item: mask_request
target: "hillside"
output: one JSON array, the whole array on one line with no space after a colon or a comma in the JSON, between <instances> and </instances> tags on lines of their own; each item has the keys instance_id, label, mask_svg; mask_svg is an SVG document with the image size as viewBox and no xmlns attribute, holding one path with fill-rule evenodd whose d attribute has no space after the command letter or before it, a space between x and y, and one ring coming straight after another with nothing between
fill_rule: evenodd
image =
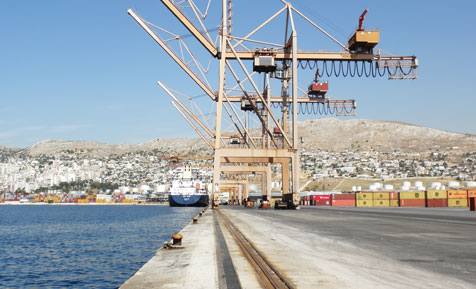
<instances>
[{"instance_id":1,"label":"hillside","mask_svg":"<svg viewBox=\"0 0 476 289\"><path fill-rule=\"evenodd\" d=\"M401 150L407 152L420 152L432 150L438 150L445 151L449 150L470 151L476 151L476 135L471 135L448 132L399 122L359 119L341 120L334 118L306 120L299 123L299 131L303 141L302 146L303 148L312 150L317 149L335 151L341 151L346 149L353 150L367 150L372 148L376 150L387 151Z\"/></svg>"},{"instance_id":2,"label":"hillside","mask_svg":"<svg viewBox=\"0 0 476 289\"><path fill-rule=\"evenodd\" d=\"M476 135L469 135L449 132L403 123L386 121L359 119L341 120L334 118L306 120L299 123L299 129L302 140L301 149L306 150L324 150L333 151L352 150L356 151L373 149L384 151L391 151L398 150L406 152L422 152L432 150L467 152L476 151ZM81 141L47 140L40 142L27 149L31 155L74 153L86 156L97 156L118 155L131 152L148 151L159 151L172 154L211 154L205 144L198 138L166 138L157 139L135 145L129 144L114 145L95 142Z\"/></svg>"},{"instance_id":3,"label":"hillside","mask_svg":"<svg viewBox=\"0 0 476 289\"><path fill-rule=\"evenodd\" d=\"M125 144L113 145L96 142L80 141L48 140L42 141L27 149L31 155L37 155L46 154L44 155L75 153L81 155L99 157L111 155L119 155L127 153L138 152L142 151L147 152L156 150L173 154L184 154L190 152L200 152L204 149L206 145L196 139L190 138L172 138L168 139L157 139L135 145L129 144Z\"/></svg>"}]
</instances>

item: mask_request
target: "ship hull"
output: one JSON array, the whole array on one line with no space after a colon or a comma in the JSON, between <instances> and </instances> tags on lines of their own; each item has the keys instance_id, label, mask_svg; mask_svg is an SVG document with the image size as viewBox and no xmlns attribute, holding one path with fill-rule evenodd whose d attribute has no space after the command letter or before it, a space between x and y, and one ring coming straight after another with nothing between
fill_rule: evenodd
<instances>
[{"instance_id":1,"label":"ship hull","mask_svg":"<svg viewBox=\"0 0 476 289\"><path fill-rule=\"evenodd\" d=\"M175 195L169 195L169 206L172 207L203 207L207 206L209 202L209 198L208 195L193 195L189 196Z\"/></svg>"}]
</instances>

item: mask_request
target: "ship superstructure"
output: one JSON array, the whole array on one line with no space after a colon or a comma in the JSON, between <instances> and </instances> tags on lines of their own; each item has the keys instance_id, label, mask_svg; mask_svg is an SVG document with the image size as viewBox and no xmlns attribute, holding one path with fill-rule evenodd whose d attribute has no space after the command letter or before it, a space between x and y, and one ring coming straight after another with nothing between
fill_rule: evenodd
<instances>
[{"instance_id":1,"label":"ship superstructure","mask_svg":"<svg viewBox=\"0 0 476 289\"><path fill-rule=\"evenodd\" d=\"M184 167L180 167L175 170L174 177L170 191L169 198L169 205L172 207L204 207L208 205L209 200L209 196L207 188L207 184L201 175L199 170L193 170L192 166L185 163Z\"/></svg>"}]
</instances>

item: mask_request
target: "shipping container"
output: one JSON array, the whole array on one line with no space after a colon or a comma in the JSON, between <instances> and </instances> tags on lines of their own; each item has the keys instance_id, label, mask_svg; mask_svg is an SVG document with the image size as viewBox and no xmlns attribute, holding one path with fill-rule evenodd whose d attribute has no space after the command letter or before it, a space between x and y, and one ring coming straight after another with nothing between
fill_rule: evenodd
<instances>
[{"instance_id":1,"label":"shipping container","mask_svg":"<svg viewBox=\"0 0 476 289\"><path fill-rule=\"evenodd\" d=\"M469 190L467 191L468 199L468 206L470 206L470 199L476 197L476 190Z\"/></svg>"},{"instance_id":2,"label":"shipping container","mask_svg":"<svg viewBox=\"0 0 476 289\"><path fill-rule=\"evenodd\" d=\"M393 192L389 193L389 200L399 200L399 193L397 192Z\"/></svg>"},{"instance_id":3,"label":"shipping container","mask_svg":"<svg viewBox=\"0 0 476 289\"><path fill-rule=\"evenodd\" d=\"M473 197L476 197L476 190L468 190L467 193L468 200ZM468 203L469 205L469 200Z\"/></svg>"},{"instance_id":4,"label":"shipping container","mask_svg":"<svg viewBox=\"0 0 476 289\"><path fill-rule=\"evenodd\" d=\"M280 198L273 198L272 197L271 202L272 207L274 207L276 203L277 202L283 200Z\"/></svg>"},{"instance_id":5,"label":"shipping container","mask_svg":"<svg viewBox=\"0 0 476 289\"><path fill-rule=\"evenodd\" d=\"M333 200L355 200L356 198L356 194L333 194L332 197Z\"/></svg>"},{"instance_id":6,"label":"shipping container","mask_svg":"<svg viewBox=\"0 0 476 289\"><path fill-rule=\"evenodd\" d=\"M427 191L426 192L426 198L429 199L447 199L447 191L443 190L429 190Z\"/></svg>"},{"instance_id":7,"label":"shipping container","mask_svg":"<svg viewBox=\"0 0 476 289\"><path fill-rule=\"evenodd\" d=\"M399 200L397 199L392 199L389 201L390 207L399 207Z\"/></svg>"},{"instance_id":8,"label":"shipping container","mask_svg":"<svg viewBox=\"0 0 476 289\"><path fill-rule=\"evenodd\" d=\"M331 205L337 207L354 207L356 206L356 202L354 198L354 200L346 200L342 199L344 200L332 200Z\"/></svg>"},{"instance_id":9,"label":"shipping container","mask_svg":"<svg viewBox=\"0 0 476 289\"><path fill-rule=\"evenodd\" d=\"M425 200L425 193L424 191L421 191L417 192L400 192L400 200L404 199L407 200Z\"/></svg>"},{"instance_id":10,"label":"shipping container","mask_svg":"<svg viewBox=\"0 0 476 289\"><path fill-rule=\"evenodd\" d=\"M425 207L426 204L426 200L424 199L400 199L400 207Z\"/></svg>"},{"instance_id":11,"label":"shipping container","mask_svg":"<svg viewBox=\"0 0 476 289\"><path fill-rule=\"evenodd\" d=\"M373 206L376 207L389 207L390 205L390 201L388 200L373 200Z\"/></svg>"},{"instance_id":12,"label":"shipping container","mask_svg":"<svg viewBox=\"0 0 476 289\"><path fill-rule=\"evenodd\" d=\"M363 192L361 193L357 193L356 196L356 200L373 200L373 193L371 192Z\"/></svg>"},{"instance_id":13,"label":"shipping container","mask_svg":"<svg viewBox=\"0 0 476 289\"><path fill-rule=\"evenodd\" d=\"M312 198L312 200L330 200L331 198L331 196L329 195L315 195L311 196Z\"/></svg>"},{"instance_id":14,"label":"shipping container","mask_svg":"<svg viewBox=\"0 0 476 289\"><path fill-rule=\"evenodd\" d=\"M446 199L427 199L426 202L426 207L448 207L448 199L444 198Z\"/></svg>"},{"instance_id":15,"label":"shipping container","mask_svg":"<svg viewBox=\"0 0 476 289\"><path fill-rule=\"evenodd\" d=\"M373 205L373 201L371 200L357 200L356 202L356 206L359 207L372 207Z\"/></svg>"},{"instance_id":16,"label":"shipping container","mask_svg":"<svg viewBox=\"0 0 476 289\"><path fill-rule=\"evenodd\" d=\"M469 190L467 191L468 195L468 198L475 197L476 197L476 190Z\"/></svg>"},{"instance_id":17,"label":"shipping container","mask_svg":"<svg viewBox=\"0 0 476 289\"><path fill-rule=\"evenodd\" d=\"M332 201L329 200L315 200L314 203L315 206L330 206L330 202Z\"/></svg>"},{"instance_id":18,"label":"shipping container","mask_svg":"<svg viewBox=\"0 0 476 289\"><path fill-rule=\"evenodd\" d=\"M448 207L467 207L468 205L468 201L465 197L465 199L448 199Z\"/></svg>"},{"instance_id":19,"label":"shipping container","mask_svg":"<svg viewBox=\"0 0 476 289\"><path fill-rule=\"evenodd\" d=\"M389 192L377 192L373 194L373 200L389 200L390 196L389 197Z\"/></svg>"},{"instance_id":20,"label":"shipping container","mask_svg":"<svg viewBox=\"0 0 476 289\"><path fill-rule=\"evenodd\" d=\"M466 190L449 190L448 193L448 199L467 199L468 195L468 191Z\"/></svg>"}]
</instances>

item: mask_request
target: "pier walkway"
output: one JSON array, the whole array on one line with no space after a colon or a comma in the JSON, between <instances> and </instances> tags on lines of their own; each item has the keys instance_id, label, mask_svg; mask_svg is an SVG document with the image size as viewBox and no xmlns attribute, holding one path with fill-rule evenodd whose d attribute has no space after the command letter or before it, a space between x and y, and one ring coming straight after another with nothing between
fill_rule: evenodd
<instances>
[{"instance_id":1,"label":"pier walkway","mask_svg":"<svg viewBox=\"0 0 476 289\"><path fill-rule=\"evenodd\" d=\"M263 210L228 206L221 206L219 212L208 210L199 220L197 225L190 224L181 232L184 237L184 249L162 250L120 288L260 288L262 282L256 269L249 262L250 257L245 254L220 216L221 213L232 223L235 230L240 231L243 235L288 282L291 288L476 288L476 214L466 209L444 208L343 208L304 207L297 211L267 209Z\"/></svg>"}]
</instances>

